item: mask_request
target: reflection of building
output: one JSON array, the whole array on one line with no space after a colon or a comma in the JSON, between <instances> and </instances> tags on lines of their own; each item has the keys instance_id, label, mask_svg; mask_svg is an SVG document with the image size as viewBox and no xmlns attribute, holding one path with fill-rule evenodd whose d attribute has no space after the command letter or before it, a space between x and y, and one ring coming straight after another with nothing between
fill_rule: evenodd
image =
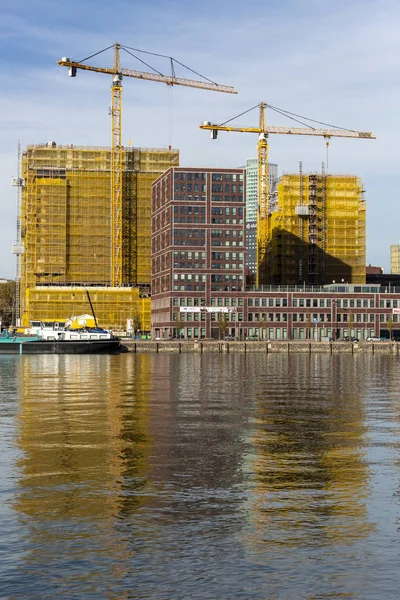
<instances>
[{"instance_id":1,"label":"reflection of building","mask_svg":"<svg viewBox=\"0 0 400 600\"><path fill-rule=\"evenodd\" d=\"M400 244L395 244L397 245L391 245L390 248L390 273L393 274L400 274Z\"/></svg>"},{"instance_id":2,"label":"reflection of building","mask_svg":"<svg viewBox=\"0 0 400 600\"><path fill-rule=\"evenodd\" d=\"M114 226L111 220L111 153L109 148L62 146L51 143L27 147L22 159L22 191L20 217L22 254L20 254L20 311L24 326L41 311L41 306L35 304L35 294L31 294L30 303L27 307L27 291L45 286L48 302L58 303L59 308L58 319L70 316L62 306L63 299L57 290L57 286L111 286L111 234ZM151 229L151 185L155 178L170 166L179 164L179 153L175 150L124 148L123 155L122 246L122 285L131 286L150 287L151 274L150 239ZM115 293L103 301L110 303L111 313L119 311L118 302L124 303L125 295L121 300ZM101 325L106 325L111 322L105 318ZM39 314L44 319L50 315Z\"/></svg>"},{"instance_id":3,"label":"reflection of building","mask_svg":"<svg viewBox=\"0 0 400 600\"><path fill-rule=\"evenodd\" d=\"M252 440L254 458L249 466L256 483L248 507L254 525L262 534L251 536L250 541L264 551L266 546L274 552L286 554L291 549L303 548L311 544L320 549L335 544L348 544L369 535L372 529L365 501L368 494L368 472L364 460L365 439L365 419L363 403L364 371L343 356L331 357L316 355L309 360L300 355L292 356L270 355L264 372L268 372L268 378L258 378L254 419L257 424Z\"/></svg>"},{"instance_id":4,"label":"reflection of building","mask_svg":"<svg viewBox=\"0 0 400 600\"><path fill-rule=\"evenodd\" d=\"M54 560L69 567L60 569L58 584L68 582L71 597L81 597L79 585L87 583L88 573L102 562L102 568L96 574L96 583L103 591L115 577L119 580L131 572L131 549L125 533L116 526L120 518L137 512L149 500L146 491L152 442L149 432L149 387L151 356L141 356L141 361L132 361L126 354L115 361L112 356L68 356L38 356L28 361L20 361L21 388L18 447L21 454L17 492L13 507L23 524L26 537L26 560L21 562L20 570L26 569L32 578L32 567L40 568L40 579L51 587L55 578Z\"/></svg>"},{"instance_id":5,"label":"reflection of building","mask_svg":"<svg viewBox=\"0 0 400 600\"><path fill-rule=\"evenodd\" d=\"M365 283L366 245L366 211L362 191L361 181L355 176L312 174L306 174L286 174L280 178L277 187L278 191L276 203L272 203L268 226L267 265L268 283L284 285L322 285L336 282L355 283Z\"/></svg>"}]
</instances>

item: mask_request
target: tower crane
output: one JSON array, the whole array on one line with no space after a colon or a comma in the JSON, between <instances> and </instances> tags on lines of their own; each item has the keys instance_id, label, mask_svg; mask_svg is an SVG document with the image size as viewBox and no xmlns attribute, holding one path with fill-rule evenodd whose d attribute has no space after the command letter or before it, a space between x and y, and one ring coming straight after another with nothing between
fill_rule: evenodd
<instances>
[{"instance_id":1,"label":"tower crane","mask_svg":"<svg viewBox=\"0 0 400 600\"><path fill-rule=\"evenodd\" d=\"M320 136L324 137L328 146L331 137L371 139L376 139L372 133L339 128L331 129L316 128L309 126L305 128L293 127L272 126L266 125L265 110L266 106L300 123L305 124L292 117L298 117L323 125L327 124L285 111L262 102L241 114L249 112L255 108L259 107L259 127L234 127L225 124L236 118L231 119L220 125L215 125L208 121L200 125L200 129L211 130L211 139L216 139L219 131L230 131L244 133L258 133L257 155L258 159L258 202L257 225L257 250L256 285L265 284L267 276L267 247L269 206L268 205L269 196L268 183L268 138L269 134Z\"/></svg>"},{"instance_id":2,"label":"tower crane","mask_svg":"<svg viewBox=\"0 0 400 600\"><path fill-rule=\"evenodd\" d=\"M78 69L113 75L111 90L112 101L111 106L112 133L111 154L111 192L112 220L111 285L116 287L123 285L122 261L122 246L123 242L122 231L123 179L122 114L122 83L123 77L128 77L164 83L169 86L179 85L213 91L236 94L237 92L232 86L220 85L208 79L189 69L204 79L204 81L187 79L177 77L175 73L174 62L186 68L183 64L171 57L148 52L144 53L169 59L171 64L171 75L164 75L140 59L139 61L151 68L155 72L146 72L122 68L120 62L120 50L123 50L135 58L139 58L130 51L144 52L116 43L78 62L65 57L58 61L59 66L68 67L70 77L76 77ZM86 61L110 49L114 47L114 58L113 67L106 68L90 65Z\"/></svg>"}]
</instances>

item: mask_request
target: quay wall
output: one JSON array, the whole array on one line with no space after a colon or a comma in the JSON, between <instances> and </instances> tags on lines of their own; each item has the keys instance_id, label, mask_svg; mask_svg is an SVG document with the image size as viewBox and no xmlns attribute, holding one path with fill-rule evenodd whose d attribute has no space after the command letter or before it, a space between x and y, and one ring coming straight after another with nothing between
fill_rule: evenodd
<instances>
[{"instance_id":1,"label":"quay wall","mask_svg":"<svg viewBox=\"0 0 400 600\"><path fill-rule=\"evenodd\" d=\"M363 353L383 355L400 355L400 342L331 342L303 341L268 341L234 342L206 340L200 341L139 341L123 339L121 343L126 351L136 353L221 353L225 354L232 353L251 354L255 353L306 354L322 353L329 354L358 354Z\"/></svg>"}]
</instances>

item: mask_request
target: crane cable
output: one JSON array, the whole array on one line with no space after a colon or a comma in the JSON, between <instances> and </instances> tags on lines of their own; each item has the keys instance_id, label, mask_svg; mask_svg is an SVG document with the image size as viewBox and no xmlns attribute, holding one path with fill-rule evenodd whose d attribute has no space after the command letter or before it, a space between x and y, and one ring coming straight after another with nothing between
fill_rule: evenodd
<instances>
[{"instance_id":1,"label":"crane cable","mask_svg":"<svg viewBox=\"0 0 400 600\"><path fill-rule=\"evenodd\" d=\"M338 126L323 122L290 112L280 108L265 103L264 102L265 106L287 118L292 120L305 126L310 129L315 130L315 128L308 124L293 117L298 117L307 121L334 128L355 133L357 131L354 130ZM260 103L251 108L219 124L219 126L223 126L232 121L255 109L260 107Z\"/></svg>"}]
</instances>

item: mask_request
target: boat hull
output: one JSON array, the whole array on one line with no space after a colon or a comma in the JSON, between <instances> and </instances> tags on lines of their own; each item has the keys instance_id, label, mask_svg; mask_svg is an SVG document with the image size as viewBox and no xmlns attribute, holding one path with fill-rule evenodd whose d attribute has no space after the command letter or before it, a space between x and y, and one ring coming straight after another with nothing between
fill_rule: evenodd
<instances>
[{"instance_id":1,"label":"boat hull","mask_svg":"<svg viewBox=\"0 0 400 600\"><path fill-rule=\"evenodd\" d=\"M80 354L104 354L119 353L121 350L120 339L111 339L109 340L72 340L48 341L44 340L17 342L0 342L0 354Z\"/></svg>"}]
</instances>

